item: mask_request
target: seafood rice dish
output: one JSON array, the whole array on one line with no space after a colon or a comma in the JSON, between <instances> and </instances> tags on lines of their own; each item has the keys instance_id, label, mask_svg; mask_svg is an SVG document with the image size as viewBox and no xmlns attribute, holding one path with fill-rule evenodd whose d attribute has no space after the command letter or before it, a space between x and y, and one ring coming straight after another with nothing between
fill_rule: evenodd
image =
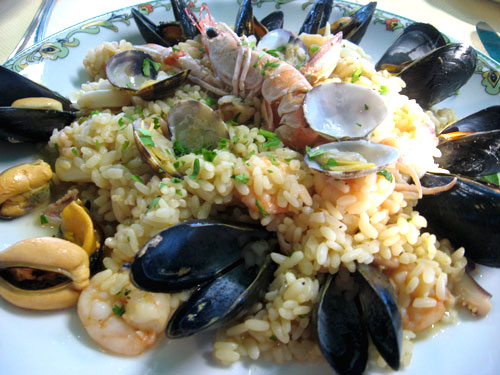
<instances>
[{"instance_id":1,"label":"seafood rice dish","mask_svg":"<svg viewBox=\"0 0 500 375\"><path fill-rule=\"evenodd\" d=\"M468 45L447 43L431 25L415 24L403 33L425 39L426 49L412 61L393 61L390 49L377 64L357 45L376 6L372 2L350 17L359 23L351 30L325 16L330 1L317 0L299 32L285 30L279 12L260 24L252 15L251 1L243 1L233 26L215 20L204 4L197 16L180 1L172 1L178 34L148 37L142 28L158 31L139 11L132 14L147 43L137 46L125 40L106 42L88 51L82 63L91 78L68 100L46 91L21 96L45 97L41 117L50 116L46 130L31 140L24 130L15 134L1 128L2 140L46 142L42 160L10 168L0 175L0 216L11 219L39 209L41 225L58 228L58 238L44 237L22 240L0 253L0 296L18 307L47 311L76 306L78 317L92 341L109 353L135 357L149 350L168 350L164 341L193 335L206 329L217 329L212 356L225 367L241 360L328 362L337 373L363 373L369 361L377 367L397 370L410 364L415 337L438 324L456 323L458 309L464 306L474 315L485 316L491 308L490 296L468 274L475 262L498 267L497 237L491 234L498 223L484 219L498 215L498 188L475 180L478 176L499 172L480 155L482 167L470 167L457 154L466 137L476 136L490 143L492 129L462 129L480 118L498 118L498 108L494 106L456 122L452 111L432 112L432 106L457 91L457 86L438 91L439 71L427 80L433 94L417 89L436 60L458 67L453 83L465 84L475 68L476 54ZM467 226L486 228L485 237L493 237L480 247L467 234ZM2 104L0 117L32 104ZM450 226L465 234L450 238ZM20 79L17 75L2 71L5 79ZM464 196L477 203L465 208ZM485 211L470 215L478 206Z\"/></svg>"}]
</instances>

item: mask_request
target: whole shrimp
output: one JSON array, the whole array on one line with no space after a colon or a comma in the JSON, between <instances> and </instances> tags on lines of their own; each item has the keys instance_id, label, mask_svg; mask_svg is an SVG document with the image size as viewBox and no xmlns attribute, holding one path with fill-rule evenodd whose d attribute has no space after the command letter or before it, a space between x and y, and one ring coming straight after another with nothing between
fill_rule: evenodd
<instances>
[{"instance_id":1,"label":"whole shrimp","mask_svg":"<svg viewBox=\"0 0 500 375\"><path fill-rule=\"evenodd\" d=\"M90 284L80 295L77 307L78 315L84 327L91 338L104 349L114 353L126 356L137 356L156 343L159 335L164 332L170 312L170 306L169 295L165 294L145 292L134 287L128 280L128 273L113 273L110 269L97 274L90 280Z\"/></svg>"},{"instance_id":2,"label":"whole shrimp","mask_svg":"<svg viewBox=\"0 0 500 375\"><path fill-rule=\"evenodd\" d=\"M304 149L307 145L314 145L320 136L308 126L305 120L302 106L306 93L313 87L310 82L317 82L319 77L326 77L333 71L340 56L341 34L335 36L319 50L313 58L299 71L289 64L261 50L255 49L237 36L229 26L221 22L215 23L204 4L200 10L199 20L187 7L186 12L199 30L211 64L211 72L201 67L195 67L196 63L192 58L169 48L149 44L140 48L150 53L154 53L163 62L177 62L184 69L189 69L199 77L202 86L218 94L224 94L228 88L232 94L245 98L261 94L263 98L262 111L268 130L274 130L286 145L292 148ZM207 14L202 17L204 10Z\"/></svg>"}]
</instances>

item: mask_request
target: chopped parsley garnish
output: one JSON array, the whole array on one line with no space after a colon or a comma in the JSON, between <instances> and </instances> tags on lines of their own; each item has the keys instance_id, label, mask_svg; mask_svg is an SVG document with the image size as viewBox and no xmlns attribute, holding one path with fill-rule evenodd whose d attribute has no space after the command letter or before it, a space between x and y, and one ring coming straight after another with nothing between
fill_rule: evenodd
<instances>
[{"instance_id":1,"label":"chopped parsley garnish","mask_svg":"<svg viewBox=\"0 0 500 375\"><path fill-rule=\"evenodd\" d=\"M231 178L235 179L235 181L245 184L247 184L249 180L249 176L248 176L244 174L239 174L237 175L232 175Z\"/></svg>"},{"instance_id":2,"label":"chopped parsley garnish","mask_svg":"<svg viewBox=\"0 0 500 375\"><path fill-rule=\"evenodd\" d=\"M227 149L228 145L229 143L230 145L230 140L222 137L219 140L219 142L217 148L220 149Z\"/></svg>"},{"instance_id":3,"label":"chopped parsley garnish","mask_svg":"<svg viewBox=\"0 0 500 375\"><path fill-rule=\"evenodd\" d=\"M308 157L311 159L313 159L321 155L322 155L328 151L325 149L319 148L312 151L309 148L309 151L307 153Z\"/></svg>"},{"instance_id":4,"label":"chopped parsley garnish","mask_svg":"<svg viewBox=\"0 0 500 375\"><path fill-rule=\"evenodd\" d=\"M162 187L166 187L167 186L166 183L162 182L159 187L160 191L164 188Z\"/></svg>"},{"instance_id":5,"label":"chopped parsley garnish","mask_svg":"<svg viewBox=\"0 0 500 375\"><path fill-rule=\"evenodd\" d=\"M200 163L199 159L195 159L193 166L193 171L189 178L193 179L197 177L200 171Z\"/></svg>"},{"instance_id":6,"label":"chopped parsley garnish","mask_svg":"<svg viewBox=\"0 0 500 375\"><path fill-rule=\"evenodd\" d=\"M122 145L121 150L122 152L126 150L130 143L127 139Z\"/></svg>"},{"instance_id":7,"label":"chopped parsley garnish","mask_svg":"<svg viewBox=\"0 0 500 375\"><path fill-rule=\"evenodd\" d=\"M159 128L160 127L159 122L159 118L155 117L153 119L154 124L154 128L155 130Z\"/></svg>"},{"instance_id":8,"label":"chopped parsley garnish","mask_svg":"<svg viewBox=\"0 0 500 375\"><path fill-rule=\"evenodd\" d=\"M258 56L258 57L254 64L253 65L254 69L255 68L257 67L260 60L265 54L265 52L261 52Z\"/></svg>"},{"instance_id":9,"label":"chopped parsley garnish","mask_svg":"<svg viewBox=\"0 0 500 375\"><path fill-rule=\"evenodd\" d=\"M121 298L123 292L124 296L129 296L127 295L131 293L131 290L129 289L123 288L115 295L117 298Z\"/></svg>"},{"instance_id":10,"label":"chopped parsley garnish","mask_svg":"<svg viewBox=\"0 0 500 375\"><path fill-rule=\"evenodd\" d=\"M176 194L180 196L182 196L182 191L179 189L175 189Z\"/></svg>"},{"instance_id":11,"label":"chopped parsley garnish","mask_svg":"<svg viewBox=\"0 0 500 375\"><path fill-rule=\"evenodd\" d=\"M393 181L393 177L392 173L385 169L381 170L382 171L377 172L377 175L380 175L387 179L390 183L391 182Z\"/></svg>"},{"instance_id":12,"label":"chopped parsley garnish","mask_svg":"<svg viewBox=\"0 0 500 375\"><path fill-rule=\"evenodd\" d=\"M369 106L366 104L364 104L364 108L365 110L369 110Z\"/></svg>"},{"instance_id":13,"label":"chopped parsley garnish","mask_svg":"<svg viewBox=\"0 0 500 375\"><path fill-rule=\"evenodd\" d=\"M362 127L363 125L361 123L357 122L356 124L358 127Z\"/></svg>"},{"instance_id":14,"label":"chopped parsley garnish","mask_svg":"<svg viewBox=\"0 0 500 375\"><path fill-rule=\"evenodd\" d=\"M100 112L99 110L95 110L90 112L90 117L94 117L92 116L99 114Z\"/></svg>"},{"instance_id":15,"label":"chopped parsley garnish","mask_svg":"<svg viewBox=\"0 0 500 375\"><path fill-rule=\"evenodd\" d=\"M156 207L160 199L160 197L155 197L152 202L148 205L148 210L153 208Z\"/></svg>"},{"instance_id":16,"label":"chopped parsley garnish","mask_svg":"<svg viewBox=\"0 0 500 375\"><path fill-rule=\"evenodd\" d=\"M259 129L258 132L258 134L263 136L267 139L273 138L278 136L274 133L263 129Z\"/></svg>"},{"instance_id":17,"label":"chopped parsley garnish","mask_svg":"<svg viewBox=\"0 0 500 375\"><path fill-rule=\"evenodd\" d=\"M147 146L156 147L152 138L153 134L152 133L149 129L143 128L139 128L138 131L141 135L139 137L142 143L146 146Z\"/></svg>"},{"instance_id":18,"label":"chopped parsley garnish","mask_svg":"<svg viewBox=\"0 0 500 375\"><path fill-rule=\"evenodd\" d=\"M181 183L182 181L180 178L174 177L170 179L172 180L171 181L174 183Z\"/></svg>"},{"instance_id":19,"label":"chopped parsley garnish","mask_svg":"<svg viewBox=\"0 0 500 375\"><path fill-rule=\"evenodd\" d=\"M321 48L318 46L312 46L310 49L311 54L313 54L319 50Z\"/></svg>"},{"instance_id":20,"label":"chopped parsley garnish","mask_svg":"<svg viewBox=\"0 0 500 375\"><path fill-rule=\"evenodd\" d=\"M189 150L182 145L178 140L175 140L173 144L173 150L176 157L179 157L185 155L189 153Z\"/></svg>"},{"instance_id":21,"label":"chopped parsley garnish","mask_svg":"<svg viewBox=\"0 0 500 375\"><path fill-rule=\"evenodd\" d=\"M261 70L261 73L264 77L266 70L278 68L277 67L281 64L277 61L272 62L269 60L268 59L264 65Z\"/></svg>"},{"instance_id":22,"label":"chopped parsley garnish","mask_svg":"<svg viewBox=\"0 0 500 375\"><path fill-rule=\"evenodd\" d=\"M152 66L154 70L157 71L160 69L161 65L161 64L152 60L148 58L143 59L142 70L144 76L149 77L151 76L151 68Z\"/></svg>"},{"instance_id":23,"label":"chopped parsley garnish","mask_svg":"<svg viewBox=\"0 0 500 375\"><path fill-rule=\"evenodd\" d=\"M119 121L120 126L124 126L122 125L124 124L122 119L123 119L123 117L131 121L134 121L135 120L133 116L129 114L123 114L125 115L121 117ZM122 120L121 122L120 124L120 120Z\"/></svg>"},{"instance_id":24,"label":"chopped parsley garnish","mask_svg":"<svg viewBox=\"0 0 500 375\"><path fill-rule=\"evenodd\" d=\"M381 85L380 88L379 92L381 96L382 95L386 95L388 91L388 90L387 86L383 85Z\"/></svg>"},{"instance_id":25,"label":"chopped parsley garnish","mask_svg":"<svg viewBox=\"0 0 500 375\"><path fill-rule=\"evenodd\" d=\"M76 156L80 155L79 154L77 149L73 147L71 150L72 153Z\"/></svg>"},{"instance_id":26,"label":"chopped parsley garnish","mask_svg":"<svg viewBox=\"0 0 500 375\"><path fill-rule=\"evenodd\" d=\"M211 97L206 97L205 99L204 97L205 103L209 106L211 106L216 104L216 100Z\"/></svg>"},{"instance_id":27,"label":"chopped parsley garnish","mask_svg":"<svg viewBox=\"0 0 500 375\"><path fill-rule=\"evenodd\" d=\"M179 161L177 161L173 163L174 168L178 169L176 168L178 168L180 164Z\"/></svg>"},{"instance_id":28,"label":"chopped parsley garnish","mask_svg":"<svg viewBox=\"0 0 500 375\"><path fill-rule=\"evenodd\" d=\"M267 148L278 146L281 144L281 139L276 136L270 139L266 142L262 144L262 147Z\"/></svg>"},{"instance_id":29,"label":"chopped parsley garnish","mask_svg":"<svg viewBox=\"0 0 500 375\"><path fill-rule=\"evenodd\" d=\"M269 215L270 214L266 211L264 209L260 204L258 200L256 200L255 203L261 215L264 216L264 217Z\"/></svg>"},{"instance_id":30,"label":"chopped parsley garnish","mask_svg":"<svg viewBox=\"0 0 500 375\"><path fill-rule=\"evenodd\" d=\"M321 165L321 168L324 169L329 169L331 167L338 166L338 165L337 161L333 158L329 158L325 164Z\"/></svg>"},{"instance_id":31,"label":"chopped parsley garnish","mask_svg":"<svg viewBox=\"0 0 500 375\"><path fill-rule=\"evenodd\" d=\"M119 307L116 303L112 308L113 313L118 316L122 316L125 312L125 307L124 305L120 306Z\"/></svg>"},{"instance_id":32,"label":"chopped parsley garnish","mask_svg":"<svg viewBox=\"0 0 500 375\"><path fill-rule=\"evenodd\" d=\"M271 340L276 342L277 341L277 337L274 335L272 335L268 338Z\"/></svg>"},{"instance_id":33,"label":"chopped parsley garnish","mask_svg":"<svg viewBox=\"0 0 500 375\"><path fill-rule=\"evenodd\" d=\"M131 178L136 181L141 183L144 184L144 182L141 177L140 177L136 175L131 175Z\"/></svg>"},{"instance_id":34,"label":"chopped parsley garnish","mask_svg":"<svg viewBox=\"0 0 500 375\"><path fill-rule=\"evenodd\" d=\"M212 162L215 158L217 154L215 151L211 150L210 150L203 148L201 151L202 154L205 161L207 161Z\"/></svg>"},{"instance_id":35,"label":"chopped parsley garnish","mask_svg":"<svg viewBox=\"0 0 500 375\"><path fill-rule=\"evenodd\" d=\"M95 140L96 149L98 152L100 148L100 144L99 140L95 139L97 140Z\"/></svg>"},{"instance_id":36,"label":"chopped parsley garnish","mask_svg":"<svg viewBox=\"0 0 500 375\"><path fill-rule=\"evenodd\" d=\"M48 220L45 214L41 214L40 217L40 221L41 225L48 224Z\"/></svg>"},{"instance_id":37,"label":"chopped parsley garnish","mask_svg":"<svg viewBox=\"0 0 500 375\"><path fill-rule=\"evenodd\" d=\"M237 126L238 124L237 122L233 120L228 120L230 121L226 121L226 124L232 126Z\"/></svg>"},{"instance_id":38,"label":"chopped parsley garnish","mask_svg":"<svg viewBox=\"0 0 500 375\"><path fill-rule=\"evenodd\" d=\"M500 185L500 183L499 179L498 174L493 174L489 175L482 176L482 177L485 181L498 185Z\"/></svg>"},{"instance_id":39,"label":"chopped parsley garnish","mask_svg":"<svg viewBox=\"0 0 500 375\"><path fill-rule=\"evenodd\" d=\"M134 112L137 114L143 114L143 109L139 107L135 107Z\"/></svg>"},{"instance_id":40,"label":"chopped parsley garnish","mask_svg":"<svg viewBox=\"0 0 500 375\"><path fill-rule=\"evenodd\" d=\"M352 74L351 79L351 83L354 83L358 81L359 80L362 73L362 69L360 68L359 68Z\"/></svg>"},{"instance_id":41,"label":"chopped parsley garnish","mask_svg":"<svg viewBox=\"0 0 500 375\"><path fill-rule=\"evenodd\" d=\"M270 154L267 155L273 165L278 166L280 165L278 161Z\"/></svg>"}]
</instances>

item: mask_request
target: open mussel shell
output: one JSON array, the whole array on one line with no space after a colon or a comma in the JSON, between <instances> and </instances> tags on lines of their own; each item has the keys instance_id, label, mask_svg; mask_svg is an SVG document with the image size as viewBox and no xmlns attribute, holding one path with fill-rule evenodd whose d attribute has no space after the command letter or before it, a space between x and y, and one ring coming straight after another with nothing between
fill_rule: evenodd
<instances>
[{"instance_id":1,"label":"open mussel shell","mask_svg":"<svg viewBox=\"0 0 500 375\"><path fill-rule=\"evenodd\" d=\"M324 27L328 21L332 11L333 7L333 0L316 0L313 5L309 12L308 12L300 29L298 34L306 33L310 34L314 34L318 33L320 28Z\"/></svg>"},{"instance_id":2,"label":"open mussel shell","mask_svg":"<svg viewBox=\"0 0 500 375\"><path fill-rule=\"evenodd\" d=\"M395 163L400 156L399 151L395 148L384 144L376 143L367 140L359 139L360 140L345 141L323 144L312 149L306 154L305 162L310 168L327 174L336 179L349 179L361 177L378 172L390 165Z\"/></svg>"},{"instance_id":3,"label":"open mussel shell","mask_svg":"<svg viewBox=\"0 0 500 375\"><path fill-rule=\"evenodd\" d=\"M250 241L258 239L269 239L272 235L262 228L240 223L233 223L209 220L191 220L171 227L161 232L155 236L142 247L137 254L131 267L131 279L136 286L147 291L158 292L177 292L192 288L215 277L239 261L241 255L241 251Z\"/></svg>"},{"instance_id":4,"label":"open mussel shell","mask_svg":"<svg viewBox=\"0 0 500 375\"><path fill-rule=\"evenodd\" d=\"M0 91L2 94L0 97L0 139L15 143L20 142L44 142L48 140L55 128L60 129L69 124L75 119L74 110L69 100L41 85L32 81L27 78L0 65ZM48 109L40 108L17 108L11 106L15 101L23 98L51 98L61 103L63 110Z\"/></svg>"},{"instance_id":5,"label":"open mussel shell","mask_svg":"<svg viewBox=\"0 0 500 375\"><path fill-rule=\"evenodd\" d=\"M168 114L167 121L171 140L180 142L183 147L192 152L203 148L210 149L216 148L221 138L229 138L227 126L218 113L208 106L196 100L188 99L190 100L182 100L173 105Z\"/></svg>"},{"instance_id":6,"label":"open mussel shell","mask_svg":"<svg viewBox=\"0 0 500 375\"><path fill-rule=\"evenodd\" d=\"M311 128L325 138L335 140L366 137L388 116L388 109L382 97L372 90L359 85L348 83L327 83L315 87L306 94L303 107L306 120Z\"/></svg>"},{"instance_id":7,"label":"open mussel shell","mask_svg":"<svg viewBox=\"0 0 500 375\"><path fill-rule=\"evenodd\" d=\"M323 355L335 372L339 374L361 374L365 369L368 357L368 335L363 323L355 290L349 290L338 282L339 275L329 275L322 287L318 296L319 300L314 307L312 320L317 337L319 347Z\"/></svg>"},{"instance_id":8,"label":"open mussel shell","mask_svg":"<svg viewBox=\"0 0 500 375\"><path fill-rule=\"evenodd\" d=\"M160 130L150 126L143 120L137 120L133 122L134 132L134 139L143 159L154 171L162 177L179 177L181 176L175 167L175 155L171 143L163 134Z\"/></svg>"},{"instance_id":9,"label":"open mussel shell","mask_svg":"<svg viewBox=\"0 0 500 375\"><path fill-rule=\"evenodd\" d=\"M467 82L475 71L477 60L477 54L473 47L463 44L456 43L445 45L430 52L426 55L406 66L398 75L405 82L406 87L402 89L401 94L407 96L411 99L415 99L420 106L427 109L453 95Z\"/></svg>"},{"instance_id":10,"label":"open mussel shell","mask_svg":"<svg viewBox=\"0 0 500 375\"><path fill-rule=\"evenodd\" d=\"M137 9L132 9L131 12L139 31L146 42L160 45L170 47L186 40L180 23L175 22L161 23L157 25L144 15Z\"/></svg>"},{"instance_id":11,"label":"open mussel shell","mask_svg":"<svg viewBox=\"0 0 500 375\"><path fill-rule=\"evenodd\" d=\"M449 190L435 194L423 196L418 202L416 208L426 219L428 223L428 229L434 232L441 238L448 238L456 248L464 246L466 257L477 263L500 268L500 230L500 191L497 185L485 183L469 178L445 174L433 173L428 172L421 180L422 185L426 187L436 187L445 185L457 178L456 184Z\"/></svg>"},{"instance_id":12,"label":"open mussel shell","mask_svg":"<svg viewBox=\"0 0 500 375\"><path fill-rule=\"evenodd\" d=\"M80 293L89 283L89 259L87 254L80 246L68 241L51 237L41 237L24 240L16 243L0 253L0 296L15 305L23 308L39 310L48 310L65 308L74 305L77 301Z\"/></svg>"},{"instance_id":13,"label":"open mussel shell","mask_svg":"<svg viewBox=\"0 0 500 375\"><path fill-rule=\"evenodd\" d=\"M392 73L398 73L409 63L446 44L446 41L442 34L432 25L424 23L414 23L405 28L403 32L391 45L377 63L375 67L377 71L385 69Z\"/></svg>"},{"instance_id":14,"label":"open mussel shell","mask_svg":"<svg viewBox=\"0 0 500 375\"><path fill-rule=\"evenodd\" d=\"M263 18L261 19L260 23L269 31L270 31L283 28L284 22L284 13L281 11L273 11Z\"/></svg>"},{"instance_id":15,"label":"open mussel shell","mask_svg":"<svg viewBox=\"0 0 500 375\"><path fill-rule=\"evenodd\" d=\"M212 281L197 288L188 300L178 308L170 319L165 332L169 338L178 338L190 336L208 328L215 328L240 317L248 311L258 299L262 297L271 282L276 266L269 255L262 266L247 267L243 261L227 272Z\"/></svg>"},{"instance_id":16,"label":"open mussel shell","mask_svg":"<svg viewBox=\"0 0 500 375\"><path fill-rule=\"evenodd\" d=\"M237 13L234 28L235 33L240 36L245 35L249 36L250 35L254 35L255 33L254 19L252 5L252 0L243 0L241 3Z\"/></svg>"},{"instance_id":17,"label":"open mussel shell","mask_svg":"<svg viewBox=\"0 0 500 375\"><path fill-rule=\"evenodd\" d=\"M109 59L106 65L106 74L107 78L112 85L128 92L133 95L137 95L145 100L160 99L171 94L173 90L179 87L187 78L189 71L182 71L174 75L158 81L156 81L159 72L160 64L155 62L152 56L142 51L136 50L129 50L114 55Z\"/></svg>"},{"instance_id":18,"label":"open mussel shell","mask_svg":"<svg viewBox=\"0 0 500 375\"><path fill-rule=\"evenodd\" d=\"M376 267L364 264L357 264L359 285L360 283L359 298L363 317L373 343L381 355L390 367L395 370L399 369L402 353L403 336L402 321L398 306L398 301L397 296L387 276L380 271Z\"/></svg>"},{"instance_id":19,"label":"open mussel shell","mask_svg":"<svg viewBox=\"0 0 500 375\"><path fill-rule=\"evenodd\" d=\"M442 155L435 160L441 167L446 169L452 173L474 177L492 174L500 172L500 106L492 106L475 113L455 122L443 129L439 136L440 142L438 147Z\"/></svg>"},{"instance_id":20,"label":"open mussel shell","mask_svg":"<svg viewBox=\"0 0 500 375\"><path fill-rule=\"evenodd\" d=\"M41 160L30 163L25 163L14 166L3 171L0 175L0 218L5 219L10 219L21 216L29 212L35 208L48 203L50 196L50 182L53 174L50 165Z\"/></svg>"},{"instance_id":21,"label":"open mussel shell","mask_svg":"<svg viewBox=\"0 0 500 375\"><path fill-rule=\"evenodd\" d=\"M343 32L343 39L348 40L359 45L369 25L376 8L377 2L370 2L359 9L350 16L348 17L343 17L331 24L330 29L332 34L336 34L339 32Z\"/></svg>"},{"instance_id":22,"label":"open mussel shell","mask_svg":"<svg viewBox=\"0 0 500 375\"><path fill-rule=\"evenodd\" d=\"M185 9L188 7L184 0L169 0L172 6L172 10L174 14L175 20L180 23L181 26L186 39L192 39L201 32L199 31L192 22L186 14Z\"/></svg>"}]
</instances>

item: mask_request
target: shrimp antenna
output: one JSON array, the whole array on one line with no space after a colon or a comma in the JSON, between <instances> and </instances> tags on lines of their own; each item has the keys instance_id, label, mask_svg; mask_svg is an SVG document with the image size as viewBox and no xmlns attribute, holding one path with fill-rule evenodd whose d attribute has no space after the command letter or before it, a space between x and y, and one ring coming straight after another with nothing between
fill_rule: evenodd
<instances>
[{"instance_id":1,"label":"shrimp antenna","mask_svg":"<svg viewBox=\"0 0 500 375\"><path fill-rule=\"evenodd\" d=\"M193 12L189 7L185 7L184 10L187 16L190 20L203 35L204 28L200 23L196 16ZM201 15L201 10L200 13Z\"/></svg>"}]
</instances>

